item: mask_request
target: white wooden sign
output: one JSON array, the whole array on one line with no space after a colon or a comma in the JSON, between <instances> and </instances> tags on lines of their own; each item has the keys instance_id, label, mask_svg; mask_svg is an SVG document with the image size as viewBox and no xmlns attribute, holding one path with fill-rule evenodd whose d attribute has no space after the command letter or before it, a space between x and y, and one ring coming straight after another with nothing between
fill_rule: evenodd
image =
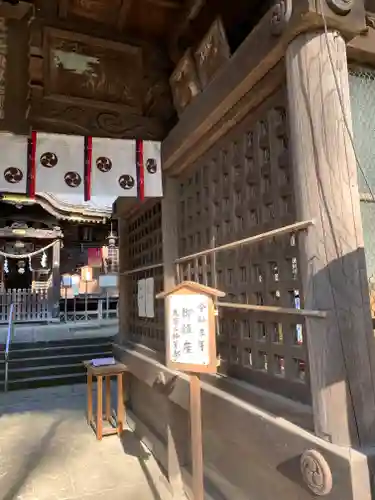
<instances>
[{"instance_id":1,"label":"white wooden sign","mask_svg":"<svg viewBox=\"0 0 375 500\"><path fill-rule=\"evenodd\" d=\"M138 305L138 316L141 317L146 317L146 281L147 280L143 279L138 281L137 299Z\"/></svg>"},{"instance_id":2,"label":"white wooden sign","mask_svg":"<svg viewBox=\"0 0 375 500\"><path fill-rule=\"evenodd\" d=\"M146 294L145 307L145 314L147 318L154 318L155 316L154 303L155 299L154 292L154 278L150 277L145 280L145 289Z\"/></svg>"},{"instance_id":3,"label":"white wooden sign","mask_svg":"<svg viewBox=\"0 0 375 500\"><path fill-rule=\"evenodd\" d=\"M169 302L168 306L169 314L168 318L170 335L169 340L170 343L169 348L170 358L173 363L198 365L207 366L210 362L210 344L209 297L201 294L176 294L168 297Z\"/></svg>"}]
</instances>

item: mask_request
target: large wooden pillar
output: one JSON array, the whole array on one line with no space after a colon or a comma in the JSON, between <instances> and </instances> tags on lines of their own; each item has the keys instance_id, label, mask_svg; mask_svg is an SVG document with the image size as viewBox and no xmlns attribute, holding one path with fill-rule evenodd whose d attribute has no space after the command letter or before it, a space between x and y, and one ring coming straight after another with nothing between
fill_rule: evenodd
<instances>
[{"instance_id":1,"label":"large wooden pillar","mask_svg":"<svg viewBox=\"0 0 375 500\"><path fill-rule=\"evenodd\" d=\"M7 54L7 47L8 49L7 40L7 32L6 19L0 16L0 123L2 123L5 117L5 104L6 76Z\"/></svg>"},{"instance_id":2,"label":"large wooden pillar","mask_svg":"<svg viewBox=\"0 0 375 500\"><path fill-rule=\"evenodd\" d=\"M175 275L175 266L174 262L178 257L178 180L166 177L164 180L164 196L162 202L162 227L163 249L164 277L164 291L170 290L176 284ZM168 468L168 477L172 492L173 500L179 500L185 498L181 469L186 459L187 449L186 429L184 427L181 417L181 410L167 398L166 400L168 420L167 424ZM167 331L167 327L165 327L165 332Z\"/></svg>"},{"instance_id":3,"label":"large wooden pillar","mask_svg":"<svg viewBox=\"0 0 375 500\"><path fill-rule=\"evenodd\" d=\"M128 237L127 230L128 232L128 225L126 220L121 216L118 220L119 246L119 278L118 282L119 296L119 332L117 340L118 344L124 344L128 338L129 318L129 303L131 299L128 288L129 277L124 273L129 270L129 260Z\"/></svg>"},{"instance_id":4,"label":"large wooden pillar","mask_svg":"<svg viewBox=\"0 0 375 500\"><path fill-rule=\"evenodd\" d=\"M292 41L286 53L286 61L291 137L293 156L297 212L300 220L314 219L315 225L300 240L300 267L304 289L304 306L308 309L328 311L328 318L322 321L308 319L306 325L316 434L339 445L366 446L375 442L375 412L373 338L372 324L370 315L357 178L357 166L351 139L351 121L346 46L340 33L328 31L302 34Z\"/></svg>"}]
</instances>

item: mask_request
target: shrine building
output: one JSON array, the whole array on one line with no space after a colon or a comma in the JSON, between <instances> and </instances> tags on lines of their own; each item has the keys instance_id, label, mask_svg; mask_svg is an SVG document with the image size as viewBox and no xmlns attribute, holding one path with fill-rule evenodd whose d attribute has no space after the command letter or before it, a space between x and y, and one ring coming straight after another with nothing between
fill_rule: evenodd
<instances>
[{"instance_id":1,"label":"shrine building","mask_svg":"<svg viewBox=\"0 0 375 500\"><path fill-rule=\"evenodd\" d=\"M188 368L196 353L188 341L185 362L178 364L181 351L176 332L170 335L171 315L165 301L175 290L205 291L205 301L189 301L210 309L216 349L202 350L201 394L203 458L206 498L232 500L311 500L319 496L332 500L373 500L375 467L375 230L375 0L65 0L3 1L0 5L0 324L9 325L9 305L16 305L16 335L34 323L48 325L47 339L63 325L77 333L80 322L99 336L111 324L110 340L84 352L85 359L112 354L126 366L124 393L129 424L159 462L173 498L192 498L193 453L187 437L192 426ZM83 365L77 353L74 362L66 364L53 383L71 382ZM47 376L34 374L31 364L26 380L42 386ZM12 389L23 385L10 377Z\"/></svg>"}]
</instances>

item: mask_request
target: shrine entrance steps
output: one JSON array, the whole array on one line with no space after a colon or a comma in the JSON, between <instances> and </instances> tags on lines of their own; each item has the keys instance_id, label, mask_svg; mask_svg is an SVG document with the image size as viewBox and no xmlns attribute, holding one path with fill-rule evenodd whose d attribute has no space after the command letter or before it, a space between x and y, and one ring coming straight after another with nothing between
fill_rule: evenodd
<instances>
[{"instance_id":1,"label":"shrine entrance steps","mask_svg":"<svg viewBox=\"0 0 375 500\"><path fill-rule=\"evenodd\" d=\"M85 370L82 362L89 359L112 356L112 337L88 337L79 339L69 339L60 341L46 342L12 343L10 351L8 391L60 385L81 383L85 382ZM0 391L4 390L5 369L4 350L4 343L0 347Z\"/></svg>"}]
</instances>

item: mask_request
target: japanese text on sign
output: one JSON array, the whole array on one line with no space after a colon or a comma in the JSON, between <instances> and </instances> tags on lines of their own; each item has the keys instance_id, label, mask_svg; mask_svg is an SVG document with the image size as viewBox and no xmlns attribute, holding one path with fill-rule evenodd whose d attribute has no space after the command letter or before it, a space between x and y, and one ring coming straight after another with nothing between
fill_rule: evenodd
<instances>
[{"instance_id":1,"label":"japanese text on sign","mask_svg":"<svg viewBox=\"0 0 375 500\"><path fill-rule=\"evenodd\" d=\"M209 348L209 298L204 295L190 294L192 295L173 295L169 297L169 328L170 336L169 340L171 361L175 363L202 365L208 365L210 361L209 357L210 353Z\"/></svg>"}]
</instances>

